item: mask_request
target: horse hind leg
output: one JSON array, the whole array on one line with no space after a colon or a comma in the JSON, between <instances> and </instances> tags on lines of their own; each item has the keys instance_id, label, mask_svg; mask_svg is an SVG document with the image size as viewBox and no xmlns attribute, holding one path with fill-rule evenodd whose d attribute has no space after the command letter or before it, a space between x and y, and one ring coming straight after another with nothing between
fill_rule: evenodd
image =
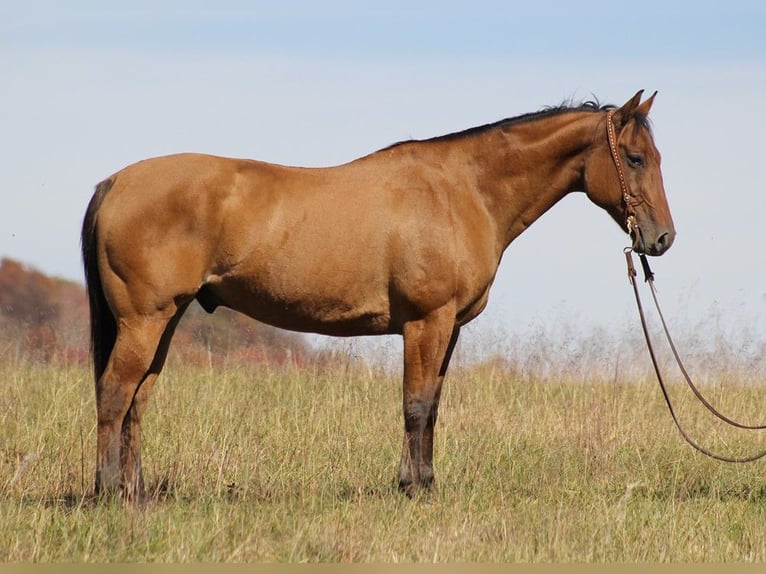
<instances>
[{"instance_id":1,"label":"horse hind leg","mask_svg":"<svg viewBox=\"0 0 766 574\"><path fill-rule=\"evenodd\" d=\"M105 371L96 384L96 397L98 418L97 455L95 489L97 494L120 493L128 500L141 501L145 498L145 493L141 461L141 419L146 408L151 390L164 364L172 334L186 306L184 304L172 317L138 317L120 322L117 338Z\"/></svg>"}]
</instances>

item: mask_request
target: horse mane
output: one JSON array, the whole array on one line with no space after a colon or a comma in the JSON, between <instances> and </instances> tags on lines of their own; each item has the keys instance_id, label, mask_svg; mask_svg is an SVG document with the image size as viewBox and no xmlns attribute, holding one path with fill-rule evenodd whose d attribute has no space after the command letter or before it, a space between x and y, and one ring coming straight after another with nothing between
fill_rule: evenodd
<instances>
[{"instance_id":1,"label":"horse mane","mask_svg":"<svg viewBox=\"0 0 766 574\"><path fill-rule=\"evenodd\" d=\"M611 104L601 104L595 97L594 99L575 103L571 100L565 100L554 106L545 106L541 110L520 115L446 134L420 140L412 139L400 141L379 150L384 151L403 145L411 143L428 143L447 142L483 134L498 129L503 129L511 126L530 122L562 114L577 112L603 112L617 108ZM647 115L636 113L634 117L637 126L651 131L651 126Z\"/></svg>"}]
</instances>

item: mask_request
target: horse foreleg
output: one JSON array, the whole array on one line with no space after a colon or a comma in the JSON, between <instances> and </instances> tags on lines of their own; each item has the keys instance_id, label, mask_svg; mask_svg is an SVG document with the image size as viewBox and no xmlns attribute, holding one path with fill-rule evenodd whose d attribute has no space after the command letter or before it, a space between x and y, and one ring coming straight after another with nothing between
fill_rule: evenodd
<instances>
[{"instance_id":1,"label":"horse foreleg","mask_svg":"<svg viewBox=\"0 0 766 574\"><path fill-rule=\"evenodd\" d=\"M420 466L420 480L421 484L429 485L433 482L434 474L432 461L433 455L433 447L434 437L443 382L455 347L459 336L459 327L455 326L452 333L436 382L436 387L429 414L426 420L426 425L423 432L422 447L423 453Z\"/></svg>"},{"instance_id":2,"label":"horse foreleg","mask_svg":"<svg viewBox=\"0 0 766 574\"><path fill-rule=\"evenodd\" d=\"M420 320L409 322L404 326L404 359L403 404L405 433L399 470L399 488L411 496L420 488L431 486L434 476L432 463L433 445L433 433L437 415L442 382L451 353L457 338L454 309L450 304Z\"/></svg>"}]
</instances>

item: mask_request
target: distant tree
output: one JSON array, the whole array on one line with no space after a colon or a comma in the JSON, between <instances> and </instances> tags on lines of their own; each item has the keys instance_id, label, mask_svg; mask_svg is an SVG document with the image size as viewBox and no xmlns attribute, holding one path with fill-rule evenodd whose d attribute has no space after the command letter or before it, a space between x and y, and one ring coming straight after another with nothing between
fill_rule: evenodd
<instances>
[{"instance_id":1,"label":"distant tree","mask_svg":"<svg viewBox=\"0 0 766 574\"><path fill-rule=\"evenodd\" d=\"M14 260L3 258L0 262L0 312L4 317L4 324L12 327L14 337L22 337L21 343L25 350L40 353L47 358L55 350L57 337L56 329L59 312L57 296L58 286L55 280Z\"/></svg>"},{"instance_id":2,"label":"distant tree","mask_svg":"<svg viewBox=\"0 0 766 574\"><path fill-rule=\"evenodd\" d=\"M58 309L57 334L57 343L59 348L68 360L76 360L82 362L87 361L89 346L89 306L83 285L77 282L60 279L56 279L58 287L57 299Z\"/></svg>"}]
</instances>

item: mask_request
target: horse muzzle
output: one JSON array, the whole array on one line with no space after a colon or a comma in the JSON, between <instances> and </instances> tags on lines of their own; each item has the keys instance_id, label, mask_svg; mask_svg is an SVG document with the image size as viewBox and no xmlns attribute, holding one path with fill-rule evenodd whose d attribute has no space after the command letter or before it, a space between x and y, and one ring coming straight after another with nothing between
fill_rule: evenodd
<instances>
[{"instance_id":1,"label":"horse muzzle","mask_svg":"<svg viewBox=\"0 0 766 574\"><path fill-rule=\"evenodd\" d=\"M659 256L663 254L670 248L674 241L676 233L674 228L648 230L638 225L633 225L629 232L632 239L632 247L635 252L652 256Z\"/></svg>"}]
</instances>

